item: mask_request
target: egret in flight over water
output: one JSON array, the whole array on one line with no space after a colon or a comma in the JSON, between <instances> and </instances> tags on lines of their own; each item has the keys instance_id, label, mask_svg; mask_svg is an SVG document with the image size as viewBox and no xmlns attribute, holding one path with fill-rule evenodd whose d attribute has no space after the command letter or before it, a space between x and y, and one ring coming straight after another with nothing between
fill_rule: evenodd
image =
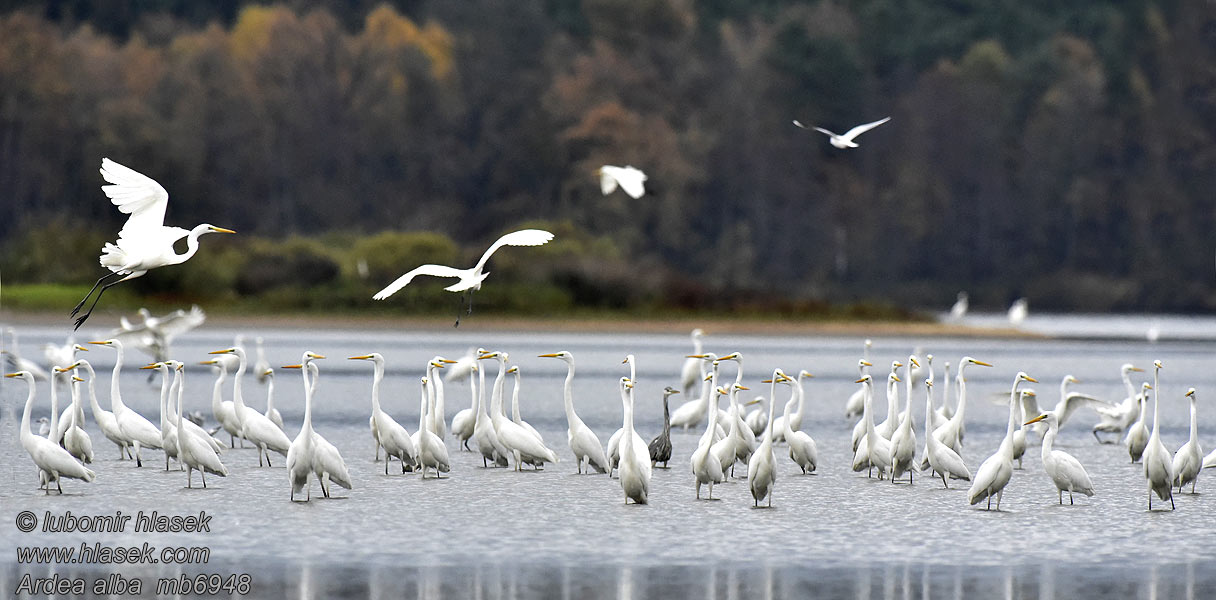
<instances>
[{"instance_id":1,"label":"egret in flight over water","mask_svg":"<svg viewBox=\"0 0 1216 600\"><path fill-rule=\"evenodd\" d=\"M887 117L880 120L856 126L843 134L837 134L823 128L817 127L808 127L797 120L793 120L793 124L804 129L811 129L820 132L829 136L829 141L834 147L842 149L849 148L855 148L859 146L853 140L861 134L889 121L891 117Z\"/></svg>"},{"instance_id":2,"label":"egret in flight over water","mask_svg":"<svg viewBox=\"0 0 1216 600\"><path fill-rule=\"evenodd\" d=\"M103 158L100 172L109 185L102 186L103 191L120 212L131 215L120 231L117 243L105 243L99 262L112 272L98 279L90 291L72 311L71 316L76 316L94 291L102 286L86 313L75 320L75 329L79 328L90 315L104 291L117 283L140 277L155 268L183 263L193 257L199 247L199 236L208 233L236 233L231 230L204 223L196 226L191 230L163 225L169 196L160 184L146 176L107 158ZM187 251L181 255L174 252L174 244L182 238L187 238ZM108 281L115 276L123 276L116 281Z\"/></svg>"},{"instance_id":3,"label":"egret in flight over water","mask_svg":"<svg viewBox=\"0 0 1216 600\"><path fill-rule=\"evenodd\" d=\"M502 246L537 246L546 244L553 239L554 235L546 231L535 229L525 229L503 235L489 247L474 267L467 269L459 269L448 266L432 264L421 265L406 273L373 296L374 300L384 300L409 284L415 276L424 275L459 278L457 282L443 289L453 292L463 292L467 294L480 289L482 283L489 274L484 268L490 257ZM471 298L469 298L469 313L471 314ZM455 326L459 325L459 313Z\"/></svg>"}]
</instances>

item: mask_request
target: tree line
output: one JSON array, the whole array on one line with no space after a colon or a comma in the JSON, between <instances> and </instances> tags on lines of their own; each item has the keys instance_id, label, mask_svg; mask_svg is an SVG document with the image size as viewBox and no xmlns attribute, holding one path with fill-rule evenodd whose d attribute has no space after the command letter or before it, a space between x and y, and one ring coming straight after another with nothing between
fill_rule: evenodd
<instances>
[{"instance_id":1,"label":"tree line","mask_svg":"<svg viewBox=\"0 0 1216 600\"><path fill-rule=\"evenodd\" d=\"M1211 310L1216 192L1216 11L1209 1L944 3L927 0L779 1L581 0L339 2L299 0L288 4L58 1L46 3L0 1L0 189L6 190L0 236L8 272L26 281L91 282L100 241L114 236L122 220L98 188L100 159L105 155L160 180L170 193L170 224L220 224L273 245L344 244L343 253L383 232L432 232L471 252L505 231L529 222L559 227L591 249L581 256L548 253L534 279L563 290L573 307L597 303L623 287L621 305L642 302L684 308L867 302L942 309L964 288L979 307L1002 308L1012 297L1027 296L1036 308L1067 310ZM593 170L603 164L633 164L649 174L646 197L601 196ZM893 120L861 137L857 149L839 150L790 122L795 119L838 131L887 116ZM424 260L405 253L395 268L403 271Z\"/></svg>"}]
</instances>

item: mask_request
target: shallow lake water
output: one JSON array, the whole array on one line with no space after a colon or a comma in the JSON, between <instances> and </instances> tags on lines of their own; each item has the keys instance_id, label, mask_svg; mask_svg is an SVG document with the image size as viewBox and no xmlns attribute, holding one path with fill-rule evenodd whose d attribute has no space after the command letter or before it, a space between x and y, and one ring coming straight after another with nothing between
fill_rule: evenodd
<instances>
[{"instance_id":1,"label":"shallow lake water","mask_svg":"<svg viewBox=\"0 0 1216 600\"><path fill-rule=\"evenodd\" d=\"M259 468L255 451L237 448L224 453L229 477L208 477L208 489L187 489L182 471L165 472L162 452L147 449L144 468L118 459L118 451L87 418L96 454L94 484L65 479L63 496L39 492L36 471L17 439L26 386L18 380L0 382L0 473L9 484L0 490L0 540L8 554L0 570L0 589L12 595L26 576L96 579L115 573L140 579L148 596L160 579L250 573L252 597L589 598L752 597L1044 597L1201 598L1216 595L1216 513L1206 497L1210 473L1201 474L1197 495L1176 494L1177 511L1147 510L1147 490L1140 465L1131 465L1122 444L1099 445L1088 430L1098 419L1082 409L1064 427L1057 444L1085 464L1098 493L1062 506L1041 464L1036 435L997 512L967 505L965 483L917 477L911 485L868 478L849 469L851 420L843 418L844 402L855 389L861 338L706 336L706 351L742 353L747 398L770 393L764 379L778 366L791 373L807 368L807 414L802 428L818 442L819 473L803 476L780 445L773 508L756 509L744 478L714 487L714 500L696 500L689 459L702 430L674 431L671 469L655 469L648 506L625 505L619 484L605 475L578 475L565 436L562 388L566 365L537 354L568 349L576 358L575 410L605 443L621 422L617 379L629 371L620 361L629 352L637 357L636 426L647 441L662 427L661 389L675 384L690 342L680 335L479 332L471 321L457 331L267 330L253 332L205 328L178 339L173 354L187 362L186 407L209 415L213 374L196 362L232 343L235 334L262 335L272 366L298 362L304 349L324 353L313 425L342 451L355 486L324 500L314 484L310 503L291 503L281 455L271 468ZM1008 391L1017 370L1031 374L1043 408L1055 405L1061 378L1070 373L1082 381L1074 389L1119 402L1124 394L1117 369L1127 361L1151 369L1153 359L1163 360L1161 434L1171 451L1188 438L1187 387L1198 389L1200 439L1210 439L1216 420L1212 336L1149 342L1087 339L875 338L871 355L876 379L911 352L932 353L940 387L943 363L968 355L995 364L993 368L969 367L965 460L973 471L998 445L1006 427ZM433 354L457 358L474 346L507 351L522 371L521 410L561 460L537 472L487 468L449 436L452 472L438 481L375 463L368 426L372 365L345 357L379 351L388 362L382 405L413 433L418 425L421 368ZM207 563L186 565L18 564L13 547L87 545L207 548ZM96 532L21 532L14 524L22 511L44 516L150 513L211 516L209 533ZM156 422L159 391L137 367L147 358L129 350L120 383L126 404ZM303 387L298 371L280 370L274 400L293 439L303 416ZM114 351L99 346L85 355L98 371L98 399L107 408ZM445 386L447 419L471 403L468 384L453 382ZM24 328L21 342L26 356L62 334L56 329ZM243 386L248 403L263 408L266 388L247 376ZM924 388L912 395L918 438L923 441ZM41 385L33 417L49 416L49 391ZM875 409L885 416L885 394L879 389ZM722 378L733 381L735 366L725 365ZM778 389L780 406L790 392Z\"/></svg>"}]
</instances>

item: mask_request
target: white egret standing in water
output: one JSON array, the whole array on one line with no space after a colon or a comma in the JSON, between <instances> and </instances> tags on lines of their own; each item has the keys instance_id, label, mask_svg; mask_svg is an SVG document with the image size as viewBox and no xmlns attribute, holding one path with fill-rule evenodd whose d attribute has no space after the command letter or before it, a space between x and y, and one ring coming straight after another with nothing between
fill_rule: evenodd
<instances>
[{"instance_id":1,"label":"white egret standing in water","mask_svg":"<svg viewBox=\"0 0 1216 600\"><path fill-rule=\"evenodd\" d=\"M1020 371L1015 377L1009 399L1009 413L1006 433L996 453L984 460L976 474L968 493L969 504L974 505L987 498L990 511L992 497L997 496L997 510L999 511L1004 488L1011 479L1013 468L1013 439L1018 399L1018 387L1023 381L1038 383L1035 379Z\"/></svg>"},{"instance_id":2,"label":"white egret standing in water","mask_svg":"<svg viewBox=\"0 0 1216 600\"><path fill-rule=\"evenodd\" d=\"M49 494L49 481L54 481L59 492L62 493L60 478L65 477L80 479L87 482L93 482L95 475L93 471L85 467L64 449L48 439L34 434L30 429L30 419L32 407L36 396L36 384L33 374L28 371L6 374L10 378L21 378L27 382L29 391L23 412L20 428L20 441L38 468L50 476L45 490Z\"/></svg>"},{"instance_id":3,"label":"white egret standing in water","mask_svg":"<svg viewBox=\"0 0 1216 600\"><path fill-rule=\"evenodd\" d=\"M774 402L769 402L768 429L763 436L759 448L752 454L748 463L748 477L749 487L754 499L754 506L758 507L761 499L767 498L767 506L771 508L772 504L773 487L777 478L775 460L772 446L773 442L772 425L774 420L772 415ZM770 398L775 398L777 381L785 375L777 368L770 379Z\"/></svg>"},{"instance_id":4,"label":"white egret standing in water","mask_svg":"<svg viewBox=\"0 0 1216 600\"><path fill-rule=\"evenodd\" d=\"M1159 359L1153 362L1155 367L1153 384L1154 398L1154 404L1153 425L1147 446L1142 457L1144 468L1144 473L1149 487L1148 504L1148 510L1152 510L1152 497L1155 492L1161 500L1170 499L1172 510L1176 508L1173 500L1172 489L1174 478L1170 454L1159 437L1159 371L1164 367Z\"/></svg>"},{"instance_id":5,"label":"white egret standing in water","mask_svg":"<svg viewBox=\"0 0 1216 600\"><path fill-rule=\"evenodd\" d=\"M568 423L568 442L576 459L576 469L582 474L582 466L585 461L599 473L607 473L609 469L609 462L596 434L585 424L575 411L573 403L573 391L572 387L575 370L573 355L567 351L562 351L555 353L541 354L539 357L556 358L566 362L568 371L563 387L565 411Z\"/></svg>"},{"instance_id":6,"label":"white egret standing in water","mask_svg":"<svg viewBox=\"0 0 1216 600\"><path fill-rule=\"evenodd\" d=\"M1192 483L1192 494L1196 493L1195 489L1199 473L1202 467L1202 448L1197 435L1197 419L1196 392L1194 388L1190 388L1186 394L1190 402L1190 419L1189 440L1175 453L1172 463L1172 469L1174 473L1174 483L1179 489L1179 494L1187 483Z\"/></svg>"},{"instance_id":7,"label":"white egret standing in water","mask_svg":"<svg viewBox=\"0 0 1216 600\"><path fill-rule=\"evenodd\" d=\"M1054 450L1053 445L1059 428L1058 417L1053 410L1025 422L1028 424L1047 421L1048 429L1043 438L1041 452L1043 466L1057 488L1059 504L1062 504L1062 495L1065 490L1070 494L1070 505L1073 504L1073 492L1083 493L1087 496L1094 496L1093 485L1089 475L1077 459L1064 451Z\"/></svg>"}]
</instances>

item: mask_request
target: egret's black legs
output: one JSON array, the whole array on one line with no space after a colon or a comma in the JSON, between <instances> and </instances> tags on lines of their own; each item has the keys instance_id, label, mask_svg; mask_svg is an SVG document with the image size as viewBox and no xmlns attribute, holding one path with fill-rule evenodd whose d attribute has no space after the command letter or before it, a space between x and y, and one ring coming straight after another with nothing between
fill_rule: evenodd
<instances>
[{"instance_id":1,"label":"egret's black legs","mask_svg":"<svg viewBox=\"0 0 1216 600\"><path fill-rule=\"evenodd\" d=\"M102 283L104 281L109 278L119 274L120 273L111 272L99 278L90 291L74 308L70 316L75 316L80 310L88 299L97 289Z\"/></svg>"},{"instance_id":2,"label":"egret's black legs","mask_svg":"<svg viewBox=\"0 0 1216 600\"><path fill-rule=\"evenodd\" d=\"M124 280L120 280L114 282L108 283L102 287L94 299L87 312L82 316L77 318L75 324L74 331L79 329L79 328L88 318L97 304L100 298L107 289ZM73 312L73 316L77 313Z\"/></svg>"}]
</instances>

